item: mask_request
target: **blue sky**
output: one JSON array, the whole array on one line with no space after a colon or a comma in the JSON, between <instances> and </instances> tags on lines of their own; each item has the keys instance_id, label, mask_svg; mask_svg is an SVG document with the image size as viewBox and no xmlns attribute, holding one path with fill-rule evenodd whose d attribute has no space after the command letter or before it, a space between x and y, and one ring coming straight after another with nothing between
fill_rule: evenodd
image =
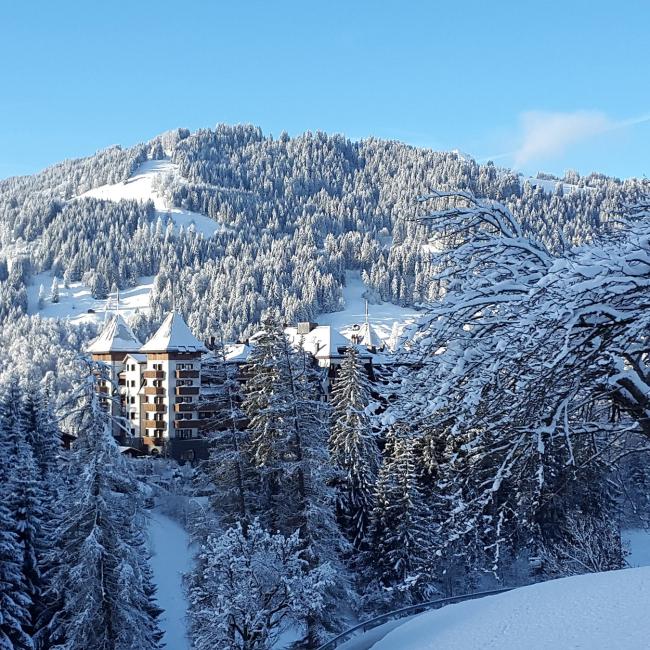
<instances>
[{"instance_id":1,"label":"blue sky","mask_svg":"<svg viewBox=\"0 0 650 650\"><path fill-rule=\"evenodd\" d=\"M0 5L0 177L33 172L61 159L86 155L114 143L130 145L180 125L193 129L217 124L251 122L276 135L285 130L294 135L309 129L343 133L355 139L372 135L440 149L459 149L481 160L492 158L531 174L539 170L560 173L571 167L585 174L594 170L622 177L650 175L650 4L646 0L613 2L572 0L539 2L487 1L372 2L214 1L152 2L145 0L94 2L21 0Z\"/></svg>"}]
</instances>

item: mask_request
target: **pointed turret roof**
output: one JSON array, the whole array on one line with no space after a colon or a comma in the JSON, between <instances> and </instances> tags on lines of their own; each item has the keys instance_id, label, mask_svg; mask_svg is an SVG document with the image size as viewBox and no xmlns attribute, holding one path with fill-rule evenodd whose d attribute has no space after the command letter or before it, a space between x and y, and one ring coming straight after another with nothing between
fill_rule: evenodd
<instances>
[{"instance_id":1,"label":"pointed turret roof","mask_svg":"<svg viewBox=\"0 0 650 650\"><path fill-rule=\"evenodd\" d=\"M360 328L361 344L369 348L381 348L383 344L381 339L375 330L369 322L365 322Z\"/></svg>"},{"instance_id":2,"label":"pointed turret roof","mask_svg":"<svg viewBox=\"0 0 650 650\"><path fill-rule=\"evenodd\" d=\"M137 352L142 345L120 314L111 314L105 324L100 335L91 343L87 349L88 352L98 354L104 354L116 352Z\"/></svg>"},{"instance_id":3,"label":"pointed turret roof","mask_svg":"<svg viewBox=\"0 0 650 650\"><path fill-rule=\"evenodd\" d=\"M192 333L180 314L172 311L167 316L155 334L140 348L140 352L146 353L163 352L207 352L206 348Z\"/></svg>"}]
</instances>

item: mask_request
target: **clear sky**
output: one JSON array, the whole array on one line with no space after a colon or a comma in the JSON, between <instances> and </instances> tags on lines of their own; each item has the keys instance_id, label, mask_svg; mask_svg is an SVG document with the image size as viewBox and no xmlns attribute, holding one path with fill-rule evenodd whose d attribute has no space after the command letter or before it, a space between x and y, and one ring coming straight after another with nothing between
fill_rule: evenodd
<instances>
[{"instance_id":1,"label":"clear sky","mask_svg":"<svg viewBox=\"0 0 650 650\"><path fill-rule=\"evenodd\" d=\"M62 159L86 155L111 144L132 145L178 125L192 129L226 123L250 122L277 136L283 129L294 135L309 129L343 133L355 139L372 135L440 149L460 149L482 161L488 159L532 173L541 170L559 174L571 167L584 174L595 170L622 177L650 175L650 4L649 0L589 1L461 0L402 2L339 0L264 1L70 0L0 0L0 177L33 172Z\"/></svg>"}]
</instances>

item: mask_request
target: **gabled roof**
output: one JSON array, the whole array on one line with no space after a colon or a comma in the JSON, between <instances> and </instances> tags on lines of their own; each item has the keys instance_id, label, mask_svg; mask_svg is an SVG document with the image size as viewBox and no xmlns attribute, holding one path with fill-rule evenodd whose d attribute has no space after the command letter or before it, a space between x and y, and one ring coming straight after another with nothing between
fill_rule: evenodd
<instances>
[{"instance_id":1,"label":"gabled roof","mask_svg":"<svg viewBox=\"0 0 650 650\"><path fill-rule=\"evenodd\" d=\"M305 351L309 353L318 359L326 359L343 355L345 348L347 348L352 344L348 340L332 327L328 325L320 325L313 328L310 332L303 335L297 333L297 327L290 327L285 329L285 333L288 337L292 345L298 347L302 341Z\"/></svg>"},{"instance_id":2,"label":"gabled roof","mask_svg":"<svg viewBox=\"0 0 650 650\"><path fill-rule=\"evenodd\" d=\"M136 352L141 348L141 343L137 338L131 329L119 314L112 314L106 322L100 335L91 343L87 349L88 352L98 354L116 352Z\"/></svg>"},{"instance_id":3,"label":"gabled roof","mask_svg":"<svg viewBox=\"0 0 650 650\"><path fill-rule=\"evenodd\" d=\"M206 352L207 350L203 344L194 336L180 314L172 311L167 316L155 334L140 348L140 352L146 353L163 352Z\"/></svg>"}]
</instances>

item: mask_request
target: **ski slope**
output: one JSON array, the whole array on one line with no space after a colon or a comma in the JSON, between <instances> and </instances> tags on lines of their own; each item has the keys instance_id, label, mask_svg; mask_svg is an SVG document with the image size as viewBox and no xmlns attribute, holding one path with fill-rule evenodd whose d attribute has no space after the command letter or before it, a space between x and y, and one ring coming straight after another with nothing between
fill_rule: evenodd
<instances>
[{"instance_id":1,"label":"ski slope","mask_svg":"<svg viewBox=\"0 0 650 650\"><path fill-rule=\"evenodd\" d=\"M325 313L318 316L318 323L322 325L329 325L348 338L352 332L352 326L365 323L365 301L364 294L367 289L362 280L358 271L348 271L346 275L346 285L343 289L343 294L345 305L343 310L338 312ZM385 302L368 305L369 316L368 320L382 340L388 341L394 333L401 335L407 325L413 324L422 313L412 308L406 308Z\"/></svg>"},{"instance_id":2,"label":"ski slope","mask_svg":"<svg viewBox=\"0 0 650 650\"><path fill-rule=\"evenodd\" d=\"M499 595L453 605L417 616L390 632L381 640L371 646L374 650L522 650L566 650L571 649L600 650L637 650L650 647L650 618L647 613L650 596L650 566L602 573L569 577L528 586Z\"/></svg>"},{"instance_id":3,"label":"ski slope","mask_svg":"<svg viewBox=\"0 0 650 650\"><path fill-rule=\"evenodd\" d=\"M36 275L32 278L31 283L27 288L28 300L28 314L38 314L46 318L56 318L67 319L76 324L93 322L98 323L103 321L107 309L111 311L117 307L117 295L113 293L109 294L108 300L97 300L92 297L90 289L80 282L71 283L69 288L64 287L59 277L59 303L52 303L50 297L53 276L48 271ZM149 299L155 276L140 278L137 286L120 291L119 300L120 313L125 317L130 317L137 310L145 314L149 313ZM38 298L41 284L44 289L46 297L42 309L38 309Z\"/></svg>"},{"instance_id":4,"label":"ski slope","mask_svg":"<svg viewBox=\"0 0 650 650\"><path fill-rule=\"evenodd\" d=\"M161 627L165 633L163 640L169 650L189 650L190 646L186 630L187 599L183 587L183 576L191 570L191 554L189 546L189 538L186 532L179 524L160 512L153 510L150 514L149 536L152 553L151 564L154 582L157 587L157 598L159 606L164 610L160 620Z\"/></svg>"},{"instance_id":5,"label":"ski slope","mask_svg":"<svg viewBox=\"0 0 650 650\"><path fill-rule=\"evenodd\" d=\"M154 190L154 180L157 176L170 174L179 178L178 166L170 161L166 160L149 160L140 165L133 175L126 182L96 187L82 194L77 198L84 198L88 197L112 201L131 200L145 202L149 200L153 202L157 212L162 219L169 215L177 227L182 226L186 229L192 227L206 237L210 237L217 232L224 230L224 226L202 214L168 205L166 200Z\"/></svg>"}]
</instances>

